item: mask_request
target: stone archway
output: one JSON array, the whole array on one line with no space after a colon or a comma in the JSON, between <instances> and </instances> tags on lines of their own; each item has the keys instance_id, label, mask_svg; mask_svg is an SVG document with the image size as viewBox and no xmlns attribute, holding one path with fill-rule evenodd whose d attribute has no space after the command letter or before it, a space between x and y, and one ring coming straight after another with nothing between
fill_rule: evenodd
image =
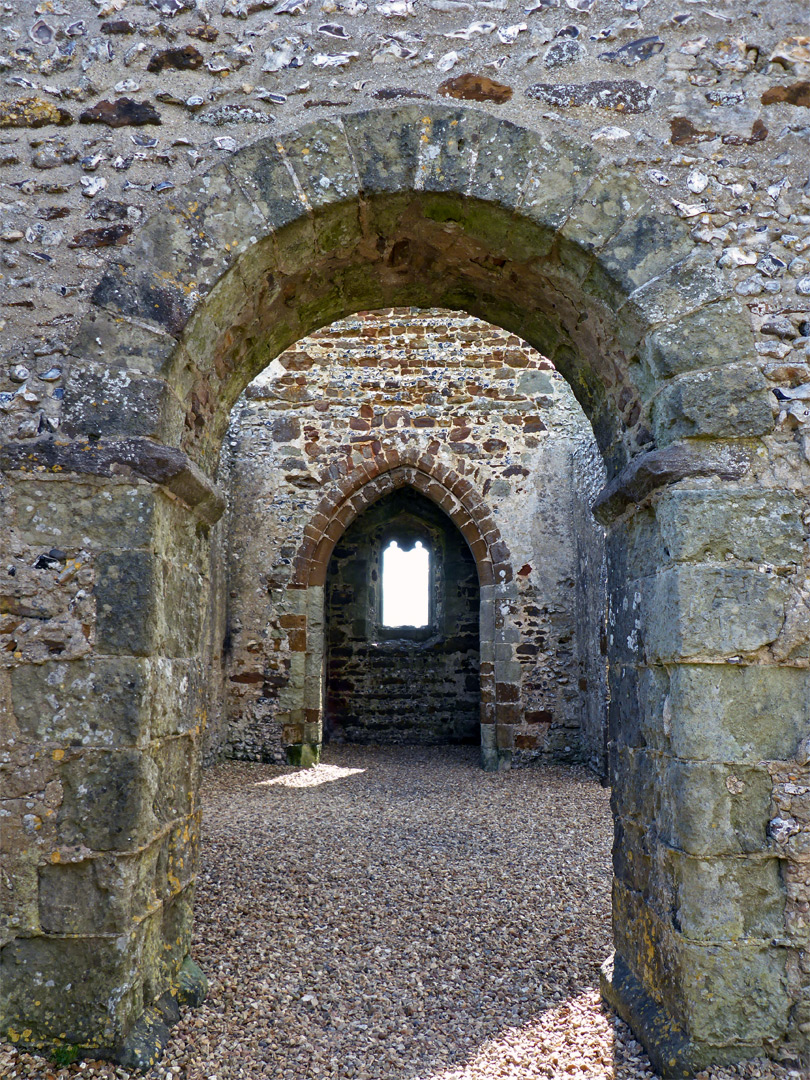
<instances>
[{"instance_id":1,"label":"stone archway","mask_svg":"<svg viewBox=\"0 0 810 1080\"><path fill-rule=\"evenodd\" d=\"M24 736L14 752L38 763L37 783L55 783L56 807L37 838L20 841L17 934L2 951L5 1027L33 1046L63 1041L114 1052L143 1010L175 983L190 940L199 735L204 709L208 528L222 509L211 477L230 408L248 381L290 342L350 311L408 304L458 308L519 333L564 373L590 419L611 476L600 507L609 529L611 709L616 855L613 920L618 956L607 991L667 1075L686 1075L705 1062L739 1057L793 1037L802 1046L796 988L784 975L791 951L780 942L785 895L767 833L771 786L763 758L791 758L805 722L798 706L779 714L766 705L786 682L795 694L805 674L768 650L782 630L796 556L762 521L797 517L786 493L756 472L757 442L772 430L773 418L747 320L718 268L697 251L686 226L657 207L636 181L555 132L553 140L472 109L431 107L354 113L247 147L182 191L110 265L72 347L59 436L4 446L0 460L13 485L14 525L29 538L48 534L41 522L59 520L65 545L86 551L96 609L86 611L66 673L47 661L13 667L10 694ZM95 957L92 979L65 988L87 949ZM49 696L59 698L59 710L35 710ZM710 724L702 726L708 698L716 702ZM745 551L728 540L736 531L747 537Z\"/></svg>"},{"instance_id":2,"label":"stone archway","mask_svg":"<svg viewBox=\"0 0 810 1080\"><path fill-rule=\"evenodd\" d=\"M289 757L296 762L316 760L322 736L323 632L324 589L329 561L337 541L356 518L383 496L408 485L441 508L466 540L475 561L480 588L481 700L481 763L490 770L509 766L518 716L519 689L496 645L503 644L504 612L496 610L498 604L507 605L516 592L509 552L489 509L469 480L443 465L434 455L405 450L388 449L345 475L323 497L312 520L308 524L294 562L290 589L296 592L301 631L300 645L305 654L305 677L298 715L286 717L290 728Z\"/></svg>"}]
</instances>

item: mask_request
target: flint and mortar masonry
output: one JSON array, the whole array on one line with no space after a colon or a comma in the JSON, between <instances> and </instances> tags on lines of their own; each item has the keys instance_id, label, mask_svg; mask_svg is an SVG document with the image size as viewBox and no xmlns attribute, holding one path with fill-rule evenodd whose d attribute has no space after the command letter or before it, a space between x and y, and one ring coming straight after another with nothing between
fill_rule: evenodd
<instances>
[{"instance_id":1,"label":"flint and mortar masonry","mask_svg":"<svg viewBox=\"0 0 810 1080\"><path fill-rule=\"evenodd\" d=\"M502 629L499 645L482 623L481 659L490 671L496 655L516 693L505 705L513 715L510 748L514 764L541 756L562 760L600 760L604 677L599 675L599 641L603 607L602 531L590 515L588 499L603 483L604 472L588 423L565 382L548 361L516 337L478 320L448 312L411 310L360 314L316 333L285 353L249 387L234 411L220 483L231 491L229 523L229 740L234 755L261 760L284 760L285 745L303 706L294 666L305 644L312 649L314 634L299 611L298 591L289 589L298 541L318 512L323 480L348 462L384 460L389 451L434 454L446 466L462 473L487 506L510 553L509 592L494 604L493 616ZM576 565L575 544L592 551L591 562ZM592 716L591 726L583 730L584 715ZM595 689L588 692L588 669ZM576 453L585 464L575 468Z\"/></svg>"}]
</instances>

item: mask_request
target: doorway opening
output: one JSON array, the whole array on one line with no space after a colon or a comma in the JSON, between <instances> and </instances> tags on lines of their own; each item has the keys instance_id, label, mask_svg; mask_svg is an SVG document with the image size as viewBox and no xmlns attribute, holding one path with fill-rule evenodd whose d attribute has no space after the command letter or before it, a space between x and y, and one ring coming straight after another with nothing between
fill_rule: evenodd
<instances>
[{"instance_id":1,"label":"doorway opening","mask_svg":"<svg viewBox=\"0 0 810 1080\"><path fill-rule=\"evenodd\" d=\"M404 487L378 500L352 523L335 546L327 571L325 601L326 679L324 740L392 744L480 743L479 621L480 593L475 560L459 530L439 507L411 487ZM402 569L409 555L416 558L416 575ZM401 605L385 601L389 588Z\"/></svg>"},{"instance_id":2,"label":"doorway opening","mask_svg":"<svg viewBox=\"0 0 810 1080\"><path fill-rule=\"evenodd\" d=\"M554 364L517 336L460 311L412 308L359 312L304 337L270 364L234 406L219 483L229 489L227 690L217 744L236 758L278 762L316 759L322 739L394 742L480 742L482 765L490 770L538 760L584 762L605 773L604 542L589 506L604 480L604 467L588 421ZM389 619L384 606L383 551L427 558L428 589L420 613ZM425 671L431 658L442 657L444 677ZM421 591L410 583L405 591L410 601ZM217 724L208 722L213 746Z\"/></svg>"}]
</instances>

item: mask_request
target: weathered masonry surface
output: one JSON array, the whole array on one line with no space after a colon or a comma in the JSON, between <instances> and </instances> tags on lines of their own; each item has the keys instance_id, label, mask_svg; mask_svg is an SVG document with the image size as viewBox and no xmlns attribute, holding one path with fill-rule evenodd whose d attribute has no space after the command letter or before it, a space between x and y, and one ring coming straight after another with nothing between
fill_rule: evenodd
<instances>
[{"instance_id":1,"label":"weathered masonry surface","mask_svg":"<svg viewBox=\"0 0 810 1080\"><path fill-rule=\"evenodd\" d=\"M387 743L480 743L479 630L480 599L475 562L460 532L431 501L405 487L378 501L352 525L334 550L327 576L325 604L326 670L324 713L326 736L332 739ZM428 624L410 631L381 624L382 555L385 544L392 540L401 546L419 543L429 552Z\"/></svg>"},{"instance_id":2,"label":"weathered masonry surface","mask_svg":"<svg viewBox=\"0 0 810 1080\"><path fill-rule=\"evenodd\" d=\"M810 1046L808 757L810 634L808 570L810 218L806 4L775 1L757 11L735 0L705 7L666 1L458 8L438 0L280 4L78 3L67 16L21 4L4 10L0 115L1 539L3 873L0 1015L10 1037L44 1047L64 1042L117 1054L136 1024L177 988L190 937L198 814L196 781L207 718L221 712L226 544L223 495L214 481L232 408L252 379L301 338L355 312L414 307L466 312L525 340L566 379L591 424L608 477L596 507L607 531L609 746L616 831L614 901L615 962L603 986L667 1075L689 1075L705 1063L765 1052L806 1062ZM298 541L282 588L299 595L293 627L317 636L328 557L347 525L380 498L408 486L434 501L477 546L482 603L511 602L502 592L512 553L487 498L438 439L421 451L370 441L367 454L319 477L325 505ZM295 669L302 714L289 720L303 761L321 725L320 657L305 648ZM522 722L480 673L490 761L505 764ZM80 986L65 973L92 971Z\"/></svg>"},{"instance_id":3,"label":"weathered masonry surface","mask_svg":"<svg viewBox=\"0 0 810 1080\"><path fill-rule=\"evenodd\" d=\"M433 502L432 528L447 536L448 558L459 540L473 562L475 626L456 627L464 636L481 631L482 696L478 691L479 659L449 653L433 693L472 695L489 738L497 708L502 754L517 763L539 757L587 761L604 772L604 599L602 531L589 507L604 479L604 470L586 420L565 381L546 360L517 337L472 318L447 312L404 309L343 320L299 342L252 383L234 409L219 481L229 489L227 694L222 723L209 724L209 754L219 746L238 757L283 761L290 746L320 740L318 725L331 718L316 713L326 638L333 648L324 660L331 687L322 706L347 710L350 704L336 696L336 683L352 678L337 671L339 624L362 618L349 637L365 655L362 678L387 666L373 627L380 598L359 593L374 586L372 548L359 550L362 522L386 526L373 500L392 488ZM480 530L434 474L429 460L438 454L478 497L499 537L501 566L495 572ZM339 547L322 546L317 559L317 581L306 580L314 601L303 600L299 573L289 578L301 545L323 516L335 520L337 531L322 530ZM445 611L442 631L431 649L411 646L414 661L423 663L455 634ZM323 486L323 478L336 482L345 471L361 471L358 495ZM326 585L326 625L308 623L306 613L321 604ZM388 742L418 737L401 728L377 735ZM350 525L360 497L370 507ZM390 465L408 460L416 468L412 475ZM411 716L426 715L416 696L410 704ZM400 647L400 679L409 681Z\"/></svg>"}]
</instances>

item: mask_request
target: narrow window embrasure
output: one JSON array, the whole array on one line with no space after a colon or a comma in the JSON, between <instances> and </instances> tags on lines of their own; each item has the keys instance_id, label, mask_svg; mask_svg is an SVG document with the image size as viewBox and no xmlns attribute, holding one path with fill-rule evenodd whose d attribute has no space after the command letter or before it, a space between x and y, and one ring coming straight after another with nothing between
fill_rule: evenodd
<instances>
[{"instance_id":1,"label":"narrow window embrasure","mask_svg":"<svg viewBox=\"0 0 810 1080\"><path fill-rule=\"evenodd\" d=\"M403 548L395 539L384 547L382 558L382 625L386 627L423 627L428 625L430 616L430 558L428 550L419 539L408 549Z\"/></svg>"}]
</instances>

